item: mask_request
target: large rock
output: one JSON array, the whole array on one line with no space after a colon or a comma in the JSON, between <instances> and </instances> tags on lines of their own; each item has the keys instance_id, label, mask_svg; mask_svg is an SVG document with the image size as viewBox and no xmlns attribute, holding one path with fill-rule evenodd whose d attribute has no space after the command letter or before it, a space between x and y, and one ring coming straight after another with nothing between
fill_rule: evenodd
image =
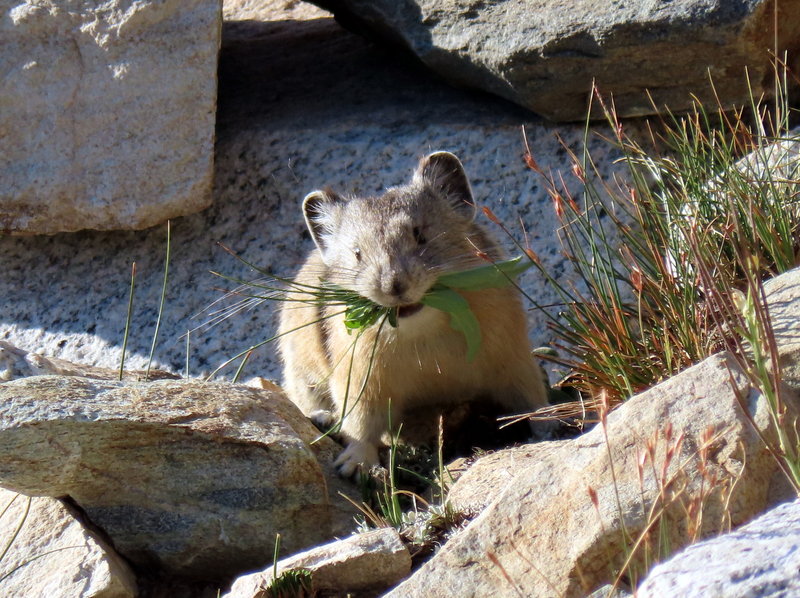
<instances>
[{"instance_id":1,"label":"large rock","mask_svg":"<svg viewBox=\"0 0 800 598\"><path fill-rule=\"evenodd\" d=\"M84 527L60 501L52 498L31 498L0 489L0 503L3 509L0 518L0 537L4 546L10 546L0 562L0 595L10 597L83 598L134 598L137 594L137 584L129 567L106 542Z\"/></svg>"},{"instance_id":2,"label":"large rock","mask_svg":"<svg viewBox=\"0 0 800 598\"><path fill-rule=\"evenodd\" d=\"M51 233L84 229L140 229L205 208L211 201L217 58L220 30L220 1L214 0L121 1L80 3L68 0L47 0L36 2L0 1L0 53L3 57L0 81L0 168L4 174L0 194L0 233Z\"/></svg>"},{"instance_id":3,"label":"large rock","mask_svg":"<svg viewBox=\"0 0 800 598\"><path fill-rule=\"evenodd\" d=\"M284 548L291 553L330 538L330 512L323 473L307 442L314 437L313 427L283 395L234 385L166 380L149 383L123 383L71 377L41 376L0 383L0 485L28 495L69 496L111 537L121 554L143 567L164 569L171 574L214 580L268 564L276 533L282 534Z\"/></svg>"},{"instance_id":4,"label":"large rock","mask_svg":"<svg viewBox=\"0 0 800 598\"><path fill-rule=\"evenodd\" d=\"M478 513L495 500L498 495L514 484L520 472L533 466L555 450L570 441L552 441L518 446L487 454L473 463L456 480L447 494L447 500L454 509L467 513Z\"/></svg>"},{"instance_id":5,"label":"large rock","mask_svg":"<svg viewBox=\"0 0 800 598\"><path fill-rule=\"evenodd\" d=\"M580 597L609 581L624 559L622 520L629 536L636 540L648 524L650 508L660 496L666 506L664 528L673 547L684 545L694 534L701 537L749 520L785 490L786 482L759 435L774 440L766 399L753 389L733 358L724 354L709 359L635 397L609 415L605 432L601 425L578 439L561 443L554 450L541 452L535 461L517 453L512 456L514 476L492 476L499 490L484 511L420 570L388 595L395 597L483 596ZM687 512L702 513L702 526L693 531ZM731 385L738 387L749 414L745 413ZM798 399L789 392L785 398L796 408ZM642 565L640 551L633 564ZM598 497L596 508L589 490Z\"/></svg>"},{"instance_id":6,"label":"large rock","mask_svg":"<svg viewBox=\"0 0 800 598\"><path fill-rule=\"evenodd\" d=\"M656 566L637 590L637 598L661 598L667 596L679 596L683 598L706 598L713 597L738 598L754 597L765 598L780 598L800 595L800 501L795 501L780 506L733 532L691 546L665 563Z\"/></svg>"},{"instance_id":7,"label":"large rock","mask_svg":"<svg viewBox=\"0 0 800 598\"><path fill-rule=\"evenodd\" d=\"M408 575L411 567L411 556L394 528L382 528L336 541L279 561L276 568L278 577L288 570L305 569L311 573L313 591L346 595L355 592L384 590ZM224 598L262 598L262 589L272 584L274 570L271 568L241 577L235 581L230 591Z\"/></svg>"},{"instance_id":8,"label":"large rock","mask_svg":"<svg viewBox=\"0 0 800 598\"><path fill-rule=\"evenodd\" d=\"M490 91L556 121L584 120L593 80L603 92L611 93L620 116L648 115L654 111L645 91L651 92L655 105L680 110L692 106L692 94L714 105L709 72L722 102L748 105L749 99L745 69L747 65L755 96L771 91L769 50L774 50L773 3L767 0L683 0L671 2L625 3L590 0L558 1L513 0L504 2L470 0L315 0L316 4L333 11L342 24L409 48L428 66L453 82ZM800 0L778 2L778 51L800 48Z\"/></svg>"},{"instance_id":9,"label":"large rock","mask_svg":"<svg viewBox=\"0 0 800 598\"><path fill-rule=\"evenodd\" d=\"M119 378L119 370L78 364L19 348L5 341L0 341L0 383L20 378L42 375L80 376L88 378L108 380L115 380ZM129 370L125 369L123 373L123 379L146 380L165 379L179 379L178 375L158 370Z\"/></svg>"},{"instance_id":10,"label":"large rock","mask_svg":"<svg viewBox=\"0 0 800 598\"><path fill-rule=\"evenodd\" d=\"M765 284L765 291L769 307L769 312L777 344L781 371L781 377L787 385L800 393L800 299L800 268L796 268L790 271L772 279Z\"/></svg>"}]
</instances>

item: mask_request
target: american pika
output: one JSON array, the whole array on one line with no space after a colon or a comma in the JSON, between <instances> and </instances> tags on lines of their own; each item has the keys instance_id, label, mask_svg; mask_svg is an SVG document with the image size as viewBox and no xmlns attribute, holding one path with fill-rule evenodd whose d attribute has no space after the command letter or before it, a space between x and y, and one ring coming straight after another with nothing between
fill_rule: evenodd
<instances>
[{"instance_id":1,"label":"american pika","mask_svg":"<svg viewBox=\"0 0 800 598\"><path fill-rule=\"evenodd\" d=\"M540 368L531 355L525 313L517 290L511 286L463 293L479 323L483 341L475 359L469 363L464 335L450 326L449 314L419 303L440 275L488 264L484 256L496 261L505 258L500 247L482 227L474 222L476 209L469 181L457 156L447 152L437 152L422 158L409 184L391 188L378 197L342 197L329 190L312 192L302 201L305 220L316 246L295 278L296 283L318 286L323 281L349 289L383 306L397 308L397 327L375 324L365 329L357 343L345 327L341 306L284 302L280 315L280 350L284 364L284 388L291 400L312 418L326 413L337 419L346 411L341 430L348 445L336 462L342 475L350 476L359 468L378 464L378 444L388 425L390 404L393 422L398 422L405 408L463 402L478 399L492 400L510 413L527 412L547 405L547 393Z\"/></svg>"}]
</instances>

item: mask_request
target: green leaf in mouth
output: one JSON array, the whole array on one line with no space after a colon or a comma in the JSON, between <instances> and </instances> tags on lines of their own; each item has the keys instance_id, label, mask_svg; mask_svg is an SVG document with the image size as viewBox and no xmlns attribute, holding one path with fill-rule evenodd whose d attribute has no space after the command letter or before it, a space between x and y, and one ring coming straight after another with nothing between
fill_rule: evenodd
<instances>
[{"instance_id":1,"label":"green leaf in mouth","mask_svg":"<svg viewBox=\"0 0 800 598\"><path fill-rule=\"evenodd\" d=\"M490 288L501 288L512 283L514 279L532 266L533 262L520 256L509 260L494 263L463 271L446 274L439 277L434 289L439 285L450 288L465 290L480 290Z\"/></svg>"},{"instance_id":2,"label":"green leaf in mouth","mask_svg":"<svg viewBox=\"0 0 800 598\"><path fill-rule=\"evenodd\" d=\"M439 277L436 283L420 302L450 314L450 324L453 329L463 333L467 343L467 361L472 362L480 349L481 341L480 325L466 300L457 290L471 291L492 288L501 288L513 283L515 278L533 265L531 261L519 256L512 259L458 272L443 275Z\"/></svg>"},{"instance_id":3,"label":"green leaf in mouth","mask_svg":"<svg viewBox=\"0 0 800 598\"><path fill-rule=\"evenodd\" d=\"M472 362L480 349L481 339L480 326L466 299L455 290L442 286L436 285L422 298L421 302L426 305L444 311L450 315L450 326L455 330L463 333L467 343L467 361Z\"/></svg>"},{"instance_id":4,"label":"green leaf in mouth","mask_svg":"<svg viewBox=\"0 0 800 598\"><path fill-rule=\"evenodd\" d=\"M419 302L425 305L450 314L450 327L464 334L467 344L467 361L473 361L479 351L482 337L479 324L466 299L457 291L471 291L502 287L513 284L515 278L533 265L531 261L519 256L512 259L462 271L442 275ZM385 314L391 326L397 327L397 308L389 308L378 305L367 299L359 296L346 304L345 324L349 331L368 327Z\"/></svg>"}]
</instances>

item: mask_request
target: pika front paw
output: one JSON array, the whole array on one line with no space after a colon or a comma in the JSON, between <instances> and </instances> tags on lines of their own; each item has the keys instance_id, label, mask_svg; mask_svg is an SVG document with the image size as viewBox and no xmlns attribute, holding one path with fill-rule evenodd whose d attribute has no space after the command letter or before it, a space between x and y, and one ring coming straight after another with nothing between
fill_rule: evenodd
<instances>
[{"instance_id":1,"label":"pika front paw","mask_svg":"<svg viewBox=\"0 0 800 598\"><path fill-rule=\"evenodd\" d=\"M325 409L318 409L311 412L308 417L312 422L320 431L325 432L331 429L336 422L337 419L332 411Z\"/></svg>"},{"instance_id":2,"label":"pika front paw","mask_svg":"<svg viewBox=\"0 0 800 598\"><path fill-rule=\"evenodd\" d=\"M348 478L354 475L358 470L367 471L372 467L379 464L378 450L374 445L366 442L351 441L338 457L334 464L341 476Z\"/></svg>"}]
</instances>

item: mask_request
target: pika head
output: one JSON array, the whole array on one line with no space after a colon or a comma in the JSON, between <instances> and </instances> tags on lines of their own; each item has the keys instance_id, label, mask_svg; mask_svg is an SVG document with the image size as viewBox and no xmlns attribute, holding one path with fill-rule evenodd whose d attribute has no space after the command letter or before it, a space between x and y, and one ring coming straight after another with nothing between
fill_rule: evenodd
<instances>
[{"instance_id":1,"label":"pika head","mask_svg":"<svg viewBox=\"0 0 800 598\"><path fill-rule=\"evenodd\" d=\"M462 165L456 156L447 152L437 152L422 159L410 182L402 186L390 188L378 197L342 197L329 190L312 192L303 201L303 210L308 228L326 266L328 281L358 293L385 307L399 307L401 316L419 309L419 302L441 273L467 268L475 259L475 248L468 243L476 210L469 182Z\"/></svg>"}]
</instances>

